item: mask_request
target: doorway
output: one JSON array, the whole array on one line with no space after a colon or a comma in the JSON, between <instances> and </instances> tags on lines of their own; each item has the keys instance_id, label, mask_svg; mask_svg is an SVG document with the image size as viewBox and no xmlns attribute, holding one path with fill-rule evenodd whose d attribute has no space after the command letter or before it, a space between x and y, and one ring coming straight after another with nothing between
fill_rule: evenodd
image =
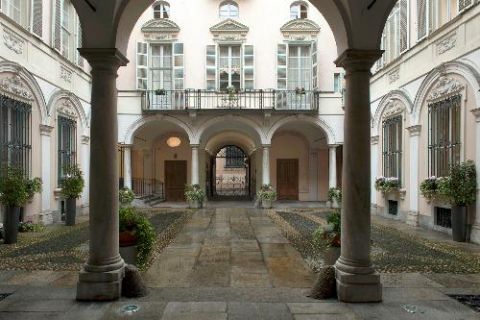
<instances>
[{"instance_id":1,"label":"doorway","mask_svg":"<svg viewBox=\"0 0 480 320\"><path fill-rule=\"evenodd\" d=\"M299 172L298 159L277 159L277 191L279 200L299 200L298 192L299 194Z\"/></svg>"},{"instance_id":2,"label":"doorway","mask_svg":"<svg viewBox=\"0 0 480 320\"><path fill-rule=\"evenodd\" d=\"M166 201L176 202L180 202L185 201L184 192L185 186L187 183L187 161L165 161L165 193Z\"/></svg>"}]
</instances>

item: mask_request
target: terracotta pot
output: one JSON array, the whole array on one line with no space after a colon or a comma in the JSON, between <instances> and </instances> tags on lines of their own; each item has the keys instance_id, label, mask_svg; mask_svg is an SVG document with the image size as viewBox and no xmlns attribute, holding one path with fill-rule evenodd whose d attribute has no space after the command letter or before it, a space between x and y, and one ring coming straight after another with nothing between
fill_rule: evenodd
<instances>
[{"instance_id":1,"label":"terracotta pot","mask_svg":"<svg viewBox=\"0 0 480 320\"><path fill-rule=\"evenodd\" d=\"M124 231L119 233L119 243L120 247L124 247L135 246L137 242L137 238L135 234L131 231Z\"/></svg>"}]
</instances>

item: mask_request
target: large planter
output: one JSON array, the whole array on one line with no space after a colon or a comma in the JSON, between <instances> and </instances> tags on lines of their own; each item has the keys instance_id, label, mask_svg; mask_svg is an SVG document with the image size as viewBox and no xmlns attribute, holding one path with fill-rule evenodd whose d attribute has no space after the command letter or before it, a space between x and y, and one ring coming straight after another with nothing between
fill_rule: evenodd
<instances>
[{"instance_id":1,"label":"large planter","mask_svg":"<svg viewBox=\"0 0 480 320\"><path fill-rule=\"evenodd\" d=\"M67 198L66 201L66 226L74 226L76 223L76 199L74 198Z\"/></svg>"},{"instance_id":2,"label":"large planter","mask_svg":"<svg viewBox=\"0 0 480 320\"><path fill-rule=\"evenodd\" d=\"M268 199L262 199L261 201L261 205L263 209L271 209L273 206L273 201Z\"/></svg>"},{"instance_id":3,"label":"large planter","mask_svg":"<svg viewBox=\"0 0 480 320\"><path fill-rule=\"evenodd\" d=\"M341 248L339 247L328 247L324 252L323 256L324 264L328 266L334 265L340 256L341 252Z\"/></svg>"},{"instance_id":4,"label":"large planter","mask_svg":"<svg viewBox=\"0 0 480 320\"><path fill-rule=\"evenodd\" d=\"M137 239L136 235L132 232L129 231L119 232L119 247L120 245L119 251L121 256L126 263L134 265L136 264L137 250Z\"/></svg>"},{"instance_id":5,"label":"large planter","mask_svg":"<svg viewBox=\"0 0 480 320\"><path fill-rule=\"evenodd\" d=\"M203 202L198 200L189 200L189 202L188 200L189 208L194 209L198 209L202 208L203 204Z\"/></svg>"},{"instance_id":6,"label":"large planter","mask_svg":"<svg viewBox=\"0 0 480 320\"><path fill-rule=\"evenodd\" d=\"M13 244L17 242L17 238L19 225L20 211L20 207L7 206L5 214L4 237L5 235L4 244Z\"/></svg>"},{"instance_id":7,"label":"large planter","mask_svg":"<svg viewBox=\"0 0 480 320\"><path fill-rule=\"evenodd\" d=\"M453 240L459 242L466 242L467 220L467 207L463 206L453 206L451 211L452 233Z\"/></svg>"}]
</instances>

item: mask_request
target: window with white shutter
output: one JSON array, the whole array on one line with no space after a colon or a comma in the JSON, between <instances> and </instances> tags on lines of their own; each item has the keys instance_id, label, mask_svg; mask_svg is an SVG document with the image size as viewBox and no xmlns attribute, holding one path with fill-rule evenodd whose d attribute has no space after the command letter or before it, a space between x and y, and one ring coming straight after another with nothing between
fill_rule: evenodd
<instances>
[{"instance_id":1,"label":"window with white shutter","mask_svg":"<svg viewBox=\"0 0 480 320\"><path fill-rule=\"evenodd\" d=\"M84 59L80 54L78 50L80 47L81 49L83 45L82 42L82 29L78 16L77 17L77 25L76 40L76 44L77 50L75 50L76 56L76 63L81 67L85 66L84 65Z\"/></svg>"},{"instance_id":2,"label":"window with white shutter","mask_svg":"<svg viewBox=\"0 0 480 320\"><path fill-rule=\"evenodd\" d=\"M243 75L244 87L243 85L244 90L254 90L255 88L255 71L254 73L255 66L254 53L254 49L253 45L245 45L244 47L243 58Z\"/></svg>"},{"instance_id":3,"label":"window with white shutter","mask_svg":"<svg viewBox=\"0 0 480 320\"><path fill-rule=\"evenodd\" d=\"M25 28L27 28L29 24L28 17L30 3L29 0L1 0L1 9L3 13L20 25Z\"/></svg>"},{"instance_id":4,"label":"window with white shutter","mask_svg":"<svg viewBox=\"0 0 480 320\"><path fill-rule=\"evenodd\" d=\"M136 72L137 84L136 86L138 90L147 90L148 86L148 44L145 42L137 42L136 59Z\"/></svg>"},{"instance_id":5,"label":"window with white shutter","mask_svg":"<svg viewBox=\"0 0 480 320\"><path fill-rule=\"evenodd\" d=\"M53 13L54 11L52 22L53 20L52 35L52 44L55 49L59 51L61 50L61 23L62 17L61 19L62 7L62 0L55 0L54 3L54 8Z\"/></svg>"},{"instance_id":6,"label":"window with white shutter","mask_svg":"<svg viewBox=\"0 0 480 320\"><path fill-rule=\"evenodd\" d=\"M311 47L311 51L312 71L312 88L314 89L318 89L318 73L317 54L317 41L313 41Z\"/></svg>"},{"instance_id":7,"label":"window with white shutter","mask_svg":"<svg viewBox=\"0 0 480 320\"><path fill-rule=\"evenodd\" d=\"M408 42L409 38L409 23L408 25L409 19L409 0L401 0L399 1L400 7L399 25L400 33L400 39L399 43L400 49L399 47L401 53L407 50L409 46Z\"/></svg>"},{"instance_id":8,"label":"window with white shutter","mask_svg":"<svg viewBox=\"0 0 480 320\"><path fill-rule=\"evenodd\" d=\"M428 18L427 11L428 6L427 0L417 0L417 39L420 40L426 37L428 31L427 16Z\"/></svg>"},{"instance_id":9,"label":"window with white shutter","mask_svg":"<svg viewBox=\"0 0 480 320\"><path fill-rule=\"evenodd\" d=\"M43 6L42 4L43 0L32 0L32 18L31 16L32 23L31 25L32 31L36 36L42 37L43 33Z\"/></svg>"},{"instance_id":10,"label":"window with white shutter","mask_svg":"<svg viewBox=\"0 0 480 320\"><path fill-rule=\"evenodd\" d=\"M185 78L184 69L184 44L182 43L174 43L173 46L173 61L174 85L174 89L179 90L183 90L184 88L184 76Z\"/></svg>"},{"instance_id":11,"label":"window with white shutter","mask_svg":"<svg viewBox=\"0 0 480 320\"><path fill-rule=\"evenodd\" d=\"M288 89L287 88L287 60L288 62L287 45L285 44L279 44L277 48L277 89L282 90Z\"/></svg>"},{"instance_id":12,"label":"window with white shutter","mask_svg":"<svg viewBox=\"0 0 480 320\"><path fill-rule=\"evenodd\" d=\"M217 54L216 45L207 45L206 50L206 89L209 90L216 90L217 86Z\"/></svg>"}]
</instances>

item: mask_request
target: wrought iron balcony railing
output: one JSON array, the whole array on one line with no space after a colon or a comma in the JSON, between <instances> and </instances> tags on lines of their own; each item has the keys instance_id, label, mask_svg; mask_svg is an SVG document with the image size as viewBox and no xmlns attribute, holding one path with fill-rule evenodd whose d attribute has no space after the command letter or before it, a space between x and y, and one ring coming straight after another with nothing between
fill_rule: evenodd
<instances>
[{"instance_id":1,"label":"wrought iron balcony railing","mask_svg":"<svg viewBox=\"0 0 480 320\"><path fill-rule=\"evenodd\" d=\"M320 92L316 91L298 90L259 90L243 91L232 93L215 91L187 89L189 90L148 90L143 92L142 99L142 110L147 111L197 110L270 110L293 111L318 111L319 105L319 96Z\"/></svg>"}]
</instances>

